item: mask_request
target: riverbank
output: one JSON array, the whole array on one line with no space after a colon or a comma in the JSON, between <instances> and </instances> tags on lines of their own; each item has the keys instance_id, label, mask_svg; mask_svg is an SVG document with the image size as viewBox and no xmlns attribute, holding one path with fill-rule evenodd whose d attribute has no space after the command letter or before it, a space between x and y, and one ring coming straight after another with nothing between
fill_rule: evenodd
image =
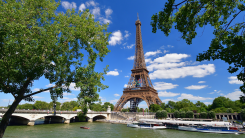
<instances>
[{"instance_id":1,"label":"riverbank","mask_svg":"<svg viewBox=\"0 0 245 138\"><path fill-rule=\"evenodd\" d=\"M99 122L104 122L114 124L126 124L134 122L131 120L109 120L103 119L101 120L96 120Z\"/></svg>"}]
</instances>

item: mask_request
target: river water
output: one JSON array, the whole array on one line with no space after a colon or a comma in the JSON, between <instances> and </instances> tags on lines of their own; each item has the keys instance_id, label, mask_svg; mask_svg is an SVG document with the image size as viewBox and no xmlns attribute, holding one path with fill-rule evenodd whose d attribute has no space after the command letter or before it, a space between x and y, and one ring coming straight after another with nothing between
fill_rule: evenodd
<instances>
[{"instance_id":1,"label":"river water","mask_svg":"<svg viewBox=\"0 0 245 138\"><path fill-rule=\"evenodd\" d=\"M8 126L4 134L4 138L82 138L138 138L245 138L245 134L236 135L234 134L223 134L205 133L193 132L174 130L169 129L161 130L155 130L135 128L130 128L123 124L113 124L101 122L95 122L91 123L87 122L76 122L68 124L58 123L60 124L45 124L38 122L35 123L39 125L31 126L22 125L18 126ZM80 126L90 127L90 129L81 129Z\"/></svg>"}]
</instances>

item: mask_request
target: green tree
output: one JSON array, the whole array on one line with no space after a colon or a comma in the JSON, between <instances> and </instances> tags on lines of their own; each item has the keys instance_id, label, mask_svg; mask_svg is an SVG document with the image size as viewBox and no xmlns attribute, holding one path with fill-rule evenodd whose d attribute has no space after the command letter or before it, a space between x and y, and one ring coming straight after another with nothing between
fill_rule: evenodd
<instances>
[{"instance_id":1,"label":"green tree","mask_svg":"<svg viewBox=\"0 0 245 138\"><path fill-rule=\"evenodd\" d=\"M242 109L241 112L241 117L244 122L245 120L245 109Z\"/></svg>"},{"instance_id":2,"label":"green tree","mask_svg":"<svg viewBox=\"0 0 245 138\"><path fill-rule=\"evenodd\" d=\"M194 113L192 112L194 111L187 111L186 114L186 118L193 118Z\"/></svg>"},{"instance_id":3,"label":"green tree","mask_svg":"<svg viewBox=\"0 0 245 138\"><path fill-rule=\"evenodd\" d=\"M109 105L111 109L112 112L114 108L114 105L113 104L109 102L105 102L102 107L106 109L106 111Z\"/></svg>"},{"instance_id":4,"label":"green tree","mask_svg":"<svg viewBox=\"0 0 245 138\"><path fill-rule=\"evenodd\" d=\"M69 103L71 102L64 102L61 107L61 110L65 110L66 112L66 110L71 111L74 107Z\"/></svg>"},{"instance_id":5,"label":"green tree","mask_svg":"<svg viewBox=\"0 0 245 138\"><path fill-rule=\"evenodd\" d=\"M165 105L166 107L165 103L161 103L160 107L164 110L166 108Z\"/></svg>"},{"instance_id":6,"label":"green tree","mask_svg":"<svg viewBox=\"0 0 245 138\"><path fill-rule=\"evenodd\" d=\"M33 104L26 103L21 105L20 104L20 109L22 109L29 110L27 109L31 110L35 108L34 107Z\"/></svg>"},{"instance_id":7,"label":"green tree","mask_svg":"<svg viewBox=\"0 0 245 138\"><path fill-rule=\"evenodd\" d=\"M167 118L167 111L166 110L162 110L161 113L161 117L163 118Z\"/></svg>"},{"instance_id":8,"label":"green tree","mask_svg":"<svg viewBox=\"0 0 245 138\"><path fill-rule=\"evenodd\" d=\"M212 119L216 118L215 117L215 113L213 111L209 111L208 113L208 117Z\"/></svg>"},{"instance_id":9,"label":"green tree","mask_svg":"<svg viewBox=\"0 0 245 138\"><path fill-rule=\"evenodd\" d=\"M213 33L215 36L211 42L209 49L204 53L199 53L196 60L199 61L220 59L226 62L230 65L235 65L228 68L229 73L235 73L241 68L245 68L245 62L243 62L245 55L245 48L243 44L245 40L244 30L245 26L244 22L237 23L234 19L245 10L244 1L242 0L232 0L228 1L218 0L183 0L176 4L175 5L175 0L168 0L165 5L165 8L157 14L153 15L151 19L152 31L154 34L159 29L164 32L165 35L168 36L173 25L175 25L175 29L182 33L181 38L185 40L188 45L192 44L192 40L197 36L196 30L198 26L201 28L208 24L214 27ZM245 72L241 71L237 76L238 80L244 81ZM245 86L244 82L240 87L241 91L245 94ZM245 96L240 97L243 102L245 102ZM179 8L177 7L182 6Z\"/></svg>"},{"instance_id":10,"label":"green tree","mask_svg":"<svg viewBox=\"0 0 245 138\"><path fill-rule=\"evenodd\" d=\"M185 111L181 111L180 114L180 118L185 118L186 116L186 112Z\"/></svg>"},{"instance_id":11,"label":"green tree","mask_svg":"<svg viewBox=\"0 0 245 138\"><path fill-rule=\"evenodd\" d=\"M158 110L162 110L160 106L161 105L155 104L151 104L149 108L150 112L157 112Z\"/></svg>"},{"instance_id":12,"label":"green tree","mask_svg":"<svg viewBox=\"0 0 245 138\"><path fill-rule=\"evenodd\" d=\"M225 112L229 113L233 113L233 109L231 108L227 108L227 111Z\"/></svg>"},{"instance_id":13,"label":"green tree","mask_svg":"<svg viewBox=\"0 0 245 138\"><path fill-rule=\"evenodd\" d=\"M205 112L201 112L200 114L200 118L207 118L207 113Z\"/></svg>"},{"instance_id":14,"label":"green tree","mask_svg":"<svg viewBox=\"0 0 245 138\"><path fill-rule=\"evenodd\" d=\"M35 109L39 110L40 109L41 110L45 110L49 109L49 104L47 102L41 101L37 101L33 104L34 108Z\"/></svg>"},{"instance_id":15,"label":"green tree","mask_svg":"<svg viewBox=\"0 0 245 138\"><path fill-rule=\"evenodd\" d=\"M178 112L177 109L174 113L174 117L177 118L181 117L180 116L179 110Z\"/></svg>"},{"instance_id":16,"label":"green tree","mask_svg":"<svg viewBox=\"0 0 245 138\"><path fill-rule=\"evenodd\" d=\"M108 87L102 84L100 80L104 80L103 75L108 71L107 67L100 73L94 70L97 58L99 58L101 62L109 51L107 47L110 33L107 33L107 24L100 25L100 23L94 21L94 16L87 10L82 12L75 13L75 10L67 10L65 14L55 12L60 4L61 3L54 0L17 0L9 0L7 1L0 1L0 59L0 91L8 94L12 94L15 100L3 117L0 126L0 137L3 137L6 128L9 122L9 119L19 103L23 100L30 101L34 101L33 95L49 90L52 95L58 95L61 99L63 96L63 92L71 92L69 87L73 82L76 88L80 88L81 95L86 97L88 100L95 95L97 95L97 90L104 89ZM33 82L43 76L54 86L36 91L32 91ZM85 53L88 55L88 62L81 64Z\"/></svg>"}]
</instances>

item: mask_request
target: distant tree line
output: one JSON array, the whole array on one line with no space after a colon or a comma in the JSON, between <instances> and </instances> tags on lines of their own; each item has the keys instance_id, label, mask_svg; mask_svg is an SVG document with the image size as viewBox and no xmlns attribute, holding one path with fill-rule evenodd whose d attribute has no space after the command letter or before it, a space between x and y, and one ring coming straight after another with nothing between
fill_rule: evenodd
<instances>
[{"instance_id":1,"label":"distant tree line","mask_svg":"<svg viewBox=\"0 0 245 138\"><path fill-rule=\"evenodd\" d=\"M27 103L20 105L17 106L17 109L34 110L32 109L39 110L53 110L53 106L54 106L53 102L48 103L44 101L37 101L33 104ZM81 108L78 102L76 101L72 101L68 102L63 102L65 103L56 102L56 110L69 111L74 111ZM114 105L108 102L105 102L102 106L102 103L100 102L98 103L93 103L89 105L90 110L95 111L106 111L109 104L111 108L112 111L114 107Z\"/></svg>"},{"instance_id":2,"label":"distant tree line","mask_svg":"<svg viewBox=\"0 0 245 138\"><path fill-rule=\"evenodd\" d=\"M194 113L198 113L212 111L215 113L228 113L241 112L245 107L245 103L241 103L240 100L233 101L228 98L221 96L216 98L215 98L212 103L213 104L208 105L208 106L202 102L198 101L194 104L194 103L187 99L183 99L183 100L177 102L171 101L170 100L167 104L163 103L160 105L154 104L150 105L149 110L150 108L150 112L156 112L159 110L165 110L169 113L173 113L176 111L182 112L183 111L187 112L188 111L193 111Z\"/></svg>"}]
</instances>

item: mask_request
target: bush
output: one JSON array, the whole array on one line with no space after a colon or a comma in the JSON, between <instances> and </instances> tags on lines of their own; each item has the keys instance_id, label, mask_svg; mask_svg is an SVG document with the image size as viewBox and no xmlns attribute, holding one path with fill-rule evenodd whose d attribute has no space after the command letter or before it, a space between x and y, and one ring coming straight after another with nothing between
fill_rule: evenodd
<instances>
[{"instance_id":1,"label":"bush","mask_svg":"<svg viewBox=\"0 0 245 138\"><path fill-rule=\"evenodd\" d=\"M177 118L181 117L180 116L179 110L178 112L177 109L174 113L174 117Z\"/></svg>"},{"instance_id":2,"label":"bush","mask_svg":"<svg viewBox=\"0 0 245 138\"><path fill-rule=\"evenodd\" d=\"M198 114L197 113L196 118L199 118L201 116Z\"/></svg>"},{"instance_id":3,"label":"bush","mask_svg":"<svg viewBox=\"0 0 245 138\"><path fill-rule=\"evenodd\" d=\"M207 113L205 112L201 112L200 114L200 118L207 118Z\"/></svg>"},{"instance_id":4,"label":"bush","mask_svg":"<svg viewBox=\"0 0 245 138\"><path fill-rule=\"evenodd\" d=\"M194 113L192 112L194 111L187 111L186 114L186 118L193 118Z\"/></svg>"},{"instance_id":5,"label":"bush","mask_svg":"<svg viewBox=\"0 0 245 138\"><path fill-rule=\"evenodd\" d=\"M156 112L156 118L161 118L161 111L160 110Z\"/></svg>"},{"instance_id":6,"label":"bush","mask_svg":"<svg viewBox=\"0 0 245 138\"><path fill-rule=\"evenodd\" d=\"M232 108L228 108L226 112L229 113L233 113L233 109Z\"/></svg>"},{"instance_id":7,"label":"bush","mask_svg":"<svg viewBox=\"0 0 245 138\"><path fill-rule=\"evenodd\" d=\"M167 118L167 112L164 110L160 111L160 110L156 112L156 117L162 119L163 118Z\"/></svg>"},{"instance_id":8,"label":"bush","mask_svg":"<svg viewBox=\"0 0 245 138\"><path fill-rule=\"evenodd\" d=\"M180 114L180 118L185 118L186 114L185 111L181 111Z\"/></svg>"},{"instance_id":9,"label":"bush","mask_svg":"<svg viewBox=\"0 0 245 138\"><path fill-rule=\"evenodd\" d=\"M161 113L162 118L167 118L167 111L166 110L162 110Z\"/></svg>"},{"instance_id":10,"label":"bush","mask_svg":"<svg viewBox=\"0 0 245 138\"><path fill-rule=\"evenodd\" d=\"M215 112L213 111L209 111L208 113L208 117L212 119L216 118L215 117Z\"/></svg>"},{"instance_id":11,"label":"bush","mask_svg":"<svg viewBox=\"0 0 245 138\"><path fill-rule=\"evenodd\" d=\"M161 105L155 104L151 104L149 108L150 112L157 112L158 110L162 110L160 106Z\"/></svg>"},{"instance_id":12,"label":"bush","mask_svg":"<svg viewBox=\"0 0 245 138\"><path fill-rule=\"evenodd\" d=\"M245 109L242 109L241 112L241 117L244 122L245 120Z\"/></svg>"}]
</instances>

